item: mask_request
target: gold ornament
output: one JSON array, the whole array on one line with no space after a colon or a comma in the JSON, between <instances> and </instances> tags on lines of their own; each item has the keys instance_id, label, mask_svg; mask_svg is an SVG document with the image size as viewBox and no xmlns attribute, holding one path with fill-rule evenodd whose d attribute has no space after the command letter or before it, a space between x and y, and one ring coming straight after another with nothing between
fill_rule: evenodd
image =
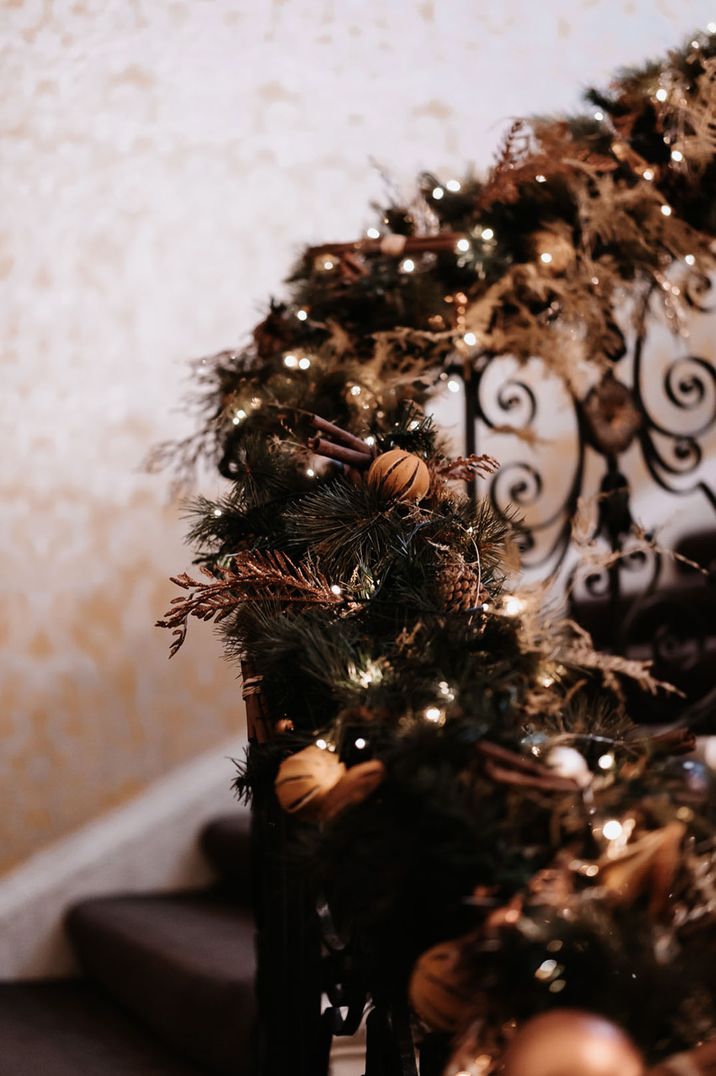
<instances>
[{"instance_id":1,"label":"gold ornament","mask_svg":"<svg viewBox=\"0 0 716 1076\"><path fill-rule=\"evenodd\" d=\"M578 1010L558 1009L530 1019L518 1032L507 1050L504 1065L504 1076L644 1076L643 1062L634 1044L620 1028L599 1015Z\"/></svg>"},{"instance_id":2,"label":"gold ornament","mask_svg":"<svg viewBox=\"0 0 716 1076\"><path fill-rule=\"evenodd\" d=\"M319 818L323 800L345 773L347 767L337 758L336 753L311 745L284 760L279 768L275 783L275 791L281 807L289 813L295 813L307 818Z\"/></svg>"},{"instance_id":3,"label":"gold ornament","mask_svg":"<svg viewBox=\"0 0 716 1076\"><path fill-rule=\"evenodd\" d=\"M346 809L361 803L384 781L386 771L384 764L378 760L370 760L350 768L333 787L321 802L320 813L323 820L329 821Z\"/></svg>"},{"instance_id":4,"label":"gold ornament","mask_svg":"<svg viewBox=\"0 0 716 1076\"><path fill-rule=\"evenodd\" d=\"M617 858L603 858L599 863L598 883L612 893L617 904L629 907L634 904L642 893L649 893L649 913L655 917L662 916L668 904L669 894L680 860L680 848L686 829L683 823L675 821L659 829L648 833L625 848Z\"/></svg>"},{"instance_id":5,"label":"gold ornament","mask_svg":"<svg viewBox=\"0 0 716 1076\"><path fill-rule=\"evenodd\" d=\"M419 502L428 492L430 485L430 474L426 463L417 455L395 448L378 456L371 465L368 471L367 479L370 486L381 491L389 497L404 501Z\"/></svg>"},{"instance_id":6,"label":"gold ornament","mask_svg":"<svg viewBox=\"0 0 716 1076\"><path fill-rule=\"evenodd\" d=\"M467 971L461 965L463 948L468 938L463 937L438 944L421 955L416 964L411 975L408 991L410 1003L417 1014L432 1030L453 1033L461 1029L476 1016L482 1007L480 995L476 994Z\"/></svg>"},{"instance_id":7,"label":"gold ornament","mask_svg":"<svg viewBox=\"0 0 716 1076\"><path fill-rule=\"evenodd\" d=\"M438 577L438 589L443 606L447 612L462 612L475 609L487 599L487 592L481 587L478 573L471 567L461 560L457 560L443 567Z\"/></svg>"},{"instance_id":8,"label":"gold ornament","mask_svg":"<svg viewBox=\"0 0 716 1076\"><path fill-rule=\"evenodd\" d=\"M584 401L583 410L594 441L598 450L605 454L622 453L630 446L641 425L641 417L633 401L632 393L626 386L608 373L597 386L593 387Z\"/></svg>"}]
</instances>

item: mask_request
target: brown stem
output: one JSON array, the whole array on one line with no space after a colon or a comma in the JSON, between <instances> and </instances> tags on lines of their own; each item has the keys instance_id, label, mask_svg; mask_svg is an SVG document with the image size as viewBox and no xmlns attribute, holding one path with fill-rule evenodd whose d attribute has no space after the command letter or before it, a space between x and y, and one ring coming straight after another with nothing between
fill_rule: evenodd
<instances>
[{"instance_id":1,"label":"brown stem","mask_svg":"<svg viewBox=\"0 0 716 1076\"><path fill-rule=\"evenodd\" d=\"M308 440L309 447L317 454L357 467L367 467L372 460L372 456L365 452L359 452L341 445L335 445L331 442L322 439L317 436Z\"/></svg>"},{"instance_id":2,"label":"brown stem","mask_svg":"<svg viewBox=\"0 0 716 1076\"><path fill-rule=\"evenodd\" d=\"M458 240L466 237L464 233L450 232L432 236L405 237L405 243L397 254L393 255L401 257L405 254L413 253L453 251ZM322 253L332 253L337 255L343 253L356 252L364 254L388 254L382 247L382 240L368 239L363 239L352 242L327 243L316 246L309 247L306 252L308 256L316 256Z\"/></svg>"},{"instance_id":3,"label":"brown stem","mask_svg":"<svg viewBox=\"0 0 716 1076\"><path fill-rule=\"evenodd\" d=\"M331 436L341 443L359 452L366 453L369 455L373 454L370 447L366 442L349 432L329 421L324 419L320 415L312 415L312 423L318 430Z\"/></svg>"}]
</instances>

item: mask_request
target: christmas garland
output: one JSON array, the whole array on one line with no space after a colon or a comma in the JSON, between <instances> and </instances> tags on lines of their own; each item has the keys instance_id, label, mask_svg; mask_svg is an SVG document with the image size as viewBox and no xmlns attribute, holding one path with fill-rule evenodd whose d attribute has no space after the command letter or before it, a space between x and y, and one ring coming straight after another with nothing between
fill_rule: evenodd
<instances>
[{"instance_id":1,"label":"christmas garland","mask_svg":"<svg viewBox=\"0 0 716 1076\"><path fill-rule=\"evenodd\" d=\"M649 736L625 714L621 684L630 677L650 691L660 690L643 664L596 653L579 627L539 609L539 596L510 586L511 528L485 501L467 499L458 484L495 469L489 456L452 457L423 408L443 379L504 354L542 357L576 395L607 377L625 349L617 315L627 295L645 318L645 296L657 289L667 321L682 332L684 310L705 292L716 225L716 36L704 33L662 63L620 75L608 96L591 91L589 116L514 124L486 181L423 179L413 204L384 208L364 240L309 248L297 263L288 303L274 303L245 349L224 353L198 366L204 422L196 437L158 450L153 463L174 459L182 479L207 456L232 483L219 501L194 500L191 535L200 570L174 578L182 592L160 623L174 632L173 653L183 643L191 617L216 623L229 655L242 662L253 741L238 787L249 796L273 786L282 808L305 823L302 846L372 998L390 1001L407 996L421 1025L457 1037L453 1071L529 1072L513 1028L545 1008L583 1008L622 1023L650 1060L693 1045L716 1029L712 962L703 960L704 940L712 938L716 891L715 821L703 772L678 757L693 744L688 732ZM613 1038L614 1073L637 1072L635 1046ZM576 1026L577 1039L601 1034L599 1027ZM572 1019L550 1033L573 1034Z\"/></svg>"}]
</instances>

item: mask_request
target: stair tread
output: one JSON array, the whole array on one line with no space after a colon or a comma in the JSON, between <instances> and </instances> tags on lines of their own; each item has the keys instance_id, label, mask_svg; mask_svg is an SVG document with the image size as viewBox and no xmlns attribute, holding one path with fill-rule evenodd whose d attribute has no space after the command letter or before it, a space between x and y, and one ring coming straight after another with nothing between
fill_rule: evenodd
<instances>
[{"instance_id":1,"label":"stair tread","mask_svg":"<svg viewBox=\"0 0 716 1076\"><path fill-rule=\"evenodd\" d=\"M176 1051L215 1072L237 1074L248 1067L254 1015L254 924L244 907L211 894L181 894L177 895L115 896L87 900L71 909L67 925L82 968Z\"/></svg>"},{"instance_id":2,"label":"stair tread","mask_svg":"<svg viewBox=\"0 0 716 1076\"><path fill-rule=\"evenodd\" d=\"M205 1071L175 1056L161 1043L117 1008L97 987L84 981L69 981L18 983L0 983L0 1066L3 1076L75 1076L80 1072L85 1076L169 1076L200 1076Z\"/></svg>"}]
</instances>

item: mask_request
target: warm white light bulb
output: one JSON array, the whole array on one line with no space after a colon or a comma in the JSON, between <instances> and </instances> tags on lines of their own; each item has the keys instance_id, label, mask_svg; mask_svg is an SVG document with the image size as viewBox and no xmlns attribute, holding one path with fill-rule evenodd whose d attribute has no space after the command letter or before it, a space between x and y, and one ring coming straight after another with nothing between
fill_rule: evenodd
<instances>
[{"instance_id":1,"label":"warm white light bulb","mask_svg":"<svg viewBox=\"0 0 716 1076\"><path fill-rule=\"evenodd\" d=\"M284 365L288 368L296 368L298 365L298 358L293 354L289 353L284 356L283 361Z\"/></svg>"},{"instance_id":2,"label":"warm white light bulb","mask_svg":"<svg viewBox=\"0 0 716 1076\"><path fill-rule=\"evenodd\" d=\"M655 96L658 101L663 102L667 100L668 94L667 89L661 87L656 91Z\"/></svg>"},{"instance_id":3,"label":"warm white light bulb","mask_svg":"<svg viewBox=\"0 0 716 1076\"><path fill-rule=\"evenodd\" d=\"M446 186L449 191L454 192L458 192L461 188L461 184L459 180L455 179L447 180Z\"/></svg>"},{"instance_id":4,"label":"warm white light bulb","mask_svg":"<svg viewBox=\"0 0 716 1076\"><path fill-rule=\"evenodd\" d=\"M441 200L444 196L444 190L441 186L436 186L432 192L432 197L436 200Z\"/></svg>"},{"instance_id":5,"label":"warm white light bulb","mask_svg":"<svg viewBox=\"0 0 716 1076\"><path fill-rule=\"evenodd\" d=\"M437 706L429 706L423 712L424 716L428 721L435 722L439 721L442 715L442 711Z\"/></svg>"},{"instance_id":6,"label":"warm white light bulb","mask_svg":"<svg viewBox=\"0 0 716 1076\"><path fill-rule=\"evenodd\" d=\"M360 737L355 740L355 747L360 750L365 749L367 742L364 738Z\"/></svg>"},{"instance_id":7,"label":"warm white light bulb","mask_svg":"<svg viewBox=\"0 0 716 1076\"><path fill-rule=\"evenodd\" d=\"M331 258L325 258L322 264L323 271L329 271L333 269L335 264Z\"/></svg>"},{"instance_id":8,"label":"warm white light bulb","mask_svg":"<svg viewBox=\"0 0 716 1076\"><path fill-rule=\"evenodd\" d=\"M316 746L323 750L325 750L328 746L327 742L324 738L320 738L316 740Z\"/></svg>"},{"instance_id":9,"label":"warm white light bulb","mask_svg":"<svg viewBox=\"0 0 716 1076\"><path fill-rule=\"evenodd\" d=\"M665 204L661 206L661 212L664 216L669 217L672 213L672 209L670 205Z\"/></svg>"},{"instance_id":10,"label":"warm white light bulb","mask_svg":"<svg viewBox=\"0 0 716 1076\"><path fill-rule=\"evenodd\" d=\"M353 385L350 390L350 394L355 397L359 396L361 393L361 387L358 385Z\"/></svg>"},{"instance_id":11,"label":"warm white light bulb","mask_svg":"<svg viewBox=\"0 0 716 1076\"><path fill-rule=\"evenodd\" d=\"M366 231L367 237L371 239L376 239L380 238L380 232L377 228L373 227L369 227Z\"/></svg>"},{"instance_id":12,"label":"warm white light bulb","mask_svg":"<svg viewBox=\"0 0 716 1076\"><path fill-rule=\"evenodd\" d=\"M543 174L537 174L535 177L536 182L541 183L545 183L546 181L546 176Z\"/></svg>"},{"instance_id":13,"label":"warm white light bulb","mask_svg":"<svg viewBox=\"0 0 716 1076\"><path fill-rule=\"evenodd\" d=\"M368 435L364 440L369 446L373 446L374 445L376 440L374 436L372 435Z\"/></svg>"},{"instance_id":14,"label":"warm white light bulb","mask_svg":"<svg viewBox=\"0 0 716 1076\"><path fill-rule=\"evenodd\" d=\"M471 331L469 331L464 334L463 339L465 344L469 346L474 346L477 342L477 337L475 333Z\"/></svg>"},{"instance_id":15,"label":"warm white light bulb","mask_svg":"<svg viewBox=\"0 0 716 1076\"><path fill-rule=\"evenodd\" d=\"M524 610L525 604L522 599L515 595L507 595L504 600L503 607L504 613L508 616L517 616Z\"/></svg>"},{"instance_id":16,"label":"warm white light bulb","mask_svg":"<svg viewBox=\"0 0 716 1076\"><path fill-rule=\"evenodd\" d=\"M342 596L342 588L337 584L333 584L330 588L332 594L336 596Z\"/></svg>"},{"instance_id":17,"label":"warm white light bulb","mask_svg":"<svg viewBox=\"0 0 716 1076\"><path fill-rule=\"evenodd\" d=\"M654 170L650 168L646 168L642 173L642 177L647 181L653 181L655 175Z\"/></svg>"},{"instance_id":18,"label":"warm white light bulb","mask_svg":"<svg viewBox=\"0 0 716 1076\"><path fill-rule=\"evenodd\" d=\"M604 770L610 769L614 764L615 759L613 754L611 752L607 752L599 757L598 762L599 767Z\"/></svg>"},{"instance_id":19,"label":"warm white light bulb","mask_svg":"<svg viewBox=\"0 0 716 1076\"><path fill-rule=\"evenodd\" d=\"M688 254L683 258L687 265L692 266L695 264L695 258L692 254Z\"/></svg>"},{"instance_id":20,"label":"warm white light bulb","mask_svg":"<svg viewBox=\"0 0 716 1076\"><path fill-rule=\"evenodd\" d=\"M215 508L213 512L214 517L217 518L221 517L223 514L222 510L219 508Z\"/></svg>"},{"instance_id":21,"label":"warm white light bulb","mask_svg":"<svg viewBox=\"0 0 716 1076\"><path fill-rule=\"evenodd\" d=\"M403 272L408 273L413 272L415 268L415 264L412 258L405 258L400 264L400 268Z\"/></svg>"},{"instance_id":22,"label":"warm white light bulb","mask_svg":"<svg viewBox=\"0 0 716 1076\"><path fill-rule=\"evenodd\" d=\"M674 149L671 153L671 159L676 162L681 162L684 160L684 156L682 152L678 149Z\"/></svg>"},{"instance_id":23,"label":"warm white light bulb","mask_svg":"<svg viewBox=\"0 0 716 1076\"><path fill-rule=\"evenodd\" d=\"M550 252L546 251L540 254L540 260L545 264L550 264L553 260L553 256Z\"/></svg>"},{"instance_id":24,"label":"warm white light bulb","mask_svg":"<svg viewBox=\"0 0 716 1076\"><path fill-rule=\"evenodd\" d=\"M623 830L623 825L617 820L613 819L606 822L602 828L602 832L604 837L609 840L615 840L622 836Z\"/></svg>"},{"instance_id":25,"label":"warm white light bulb","mask_svg":"<svg viewBox=\"0 0 716 1076\"><path fill-rule=\"evenodd\" d=\"M454 378L448 379L447 386L448 390L453 393L459 393L461 386L460 381Z\"/></svg>"},{"instance_id":26,"label":"warm white light bulb","mask_svg":"<svg viewBox=\"0 0 716 1076\"><path fill-rule=\"evenodd\" d=\"M309 466L306 470L306 475L311 478L315 477L316 473L314 469L310 467Z\"/></svg>"},{"instance_id":27,"label":"warm white light bulb","mask_svg":"<svg viewBox=\"0 0 716 1076\"><path fill-rule=\"evenodd\" d=\"M311 361L308 357L304 356L305 357L301 357L298 364L300 369L305 370L311 367Z\"/></svg>"},{"instance_id":28,"label":"warm white light bulb","mask_svg":"<svg viewBox=\"0 0 716 1076\"><path fill-rule=\"evenodd\" d=\"M296 312L296 316L298 320L303 321L307 320L308 314L305 309L301 308Z\"/></svg>"},{"instance_id":29,"label":"warm white light bulb","mask_svg":"<svg viewBox=\"0 0 716 1076\"><path fill-rule=\"evenodd\" d=\"M466 238L462 238L457 241L456 246L456 250L463 253L469 251L470 247L470 242Z\"/></svg>"},{"instance_id":30,"label":"warm white light bulb","mask_svg":"<svg viewBox=\"0 0 716 1076\"><path fill-rule=\"evenodd\" d=\"M600 110L595 110L593 114L595 120L599 122L604 121L604 113Z\"/></svg>"},{"instance_id":31,"label":"warm white light bulb","mask_svg":"<svg viewBox=\"0 0 716 1076\"><path fill-rule=\"evenodd\" d=\"M482 230L481 236L484 240L488 241L494 238L494 231L491 227L487 227Z\"/></svg>"}]
</instances>

